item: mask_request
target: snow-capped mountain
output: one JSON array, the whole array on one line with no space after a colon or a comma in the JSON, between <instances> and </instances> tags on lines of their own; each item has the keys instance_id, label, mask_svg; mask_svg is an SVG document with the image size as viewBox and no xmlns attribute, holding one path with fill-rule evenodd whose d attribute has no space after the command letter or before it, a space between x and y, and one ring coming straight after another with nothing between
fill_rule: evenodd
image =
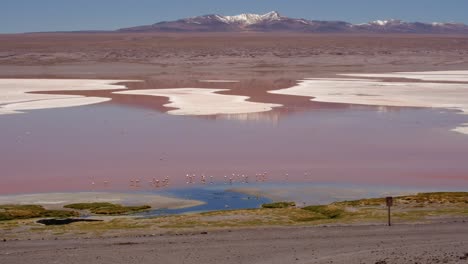
<instances>
[{"instance_id":1,"label":"snow-capped mountain","mask_svg":"<svg viewBox=\"0 0 468 264\"><path fill-rule=\"evenodd\" d=\"M357 28L361 31L366 32L389 33L416 33L437 34L441 33L450 34L468 34L468 26L464 24L452 23L445 23L435 22L431 23L413 22L406 22L401 20L391 19L389 20L378 20L374 21L364 24L357 25Z\"/></svg>"},{"instance_id":2,"label":"snow-capped mountain","mask_svg":"<svg viewBox=\"0 0 468 264\"><path fill-rule=\"evenodd\" d=\"M150 25L119 29L118 32L250 32L294 32L327 33L416 33L437 34L441 33L446 34L468 34L468 26L464 24L450 23L433 23L407 22L393 19L387 20L378 20L362 24L353 24L341 21L321 21L291 18L280 15L278 12L275 11L264 14L243 14L232 16L225 16L214 14L182 19L174 21L165 21Z\"/></svg>"},{"instance_id":3,"label":"snow-capped mountain","mask_svg":"<svg viewBox=\"0 0 468 264\"><path fill-rule=\"evenodd\" d=\"M229 24L236 23L244 25L250 25L264 22L273 21L278 21L282 19L282 18L278 12L274 11L261 15L255 14L242 14L234 16L217 16L219 20L225 23Z\"/></svg>"}]
</instances>

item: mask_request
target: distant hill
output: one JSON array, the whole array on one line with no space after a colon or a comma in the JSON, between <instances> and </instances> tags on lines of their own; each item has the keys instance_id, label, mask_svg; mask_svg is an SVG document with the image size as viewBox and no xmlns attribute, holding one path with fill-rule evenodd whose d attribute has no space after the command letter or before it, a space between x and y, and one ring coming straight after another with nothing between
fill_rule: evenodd
<instances>
[{"instance_id":1,"label":"distant hill","mask_svg":"<svg viewBox=\"0 0 468 264\"><path fill-rule=\"evenodd\" d=\"M166 21L148 25L120 29L116 32L281 32L326 33L403 33L426 34L468 34L468 26L460 23L437 23L407 22L399 20L379 20L361 24L354 24L342 21L321 21L291 18L280 15L278 12L273 11L262 15L256 14L242 14L234 16L208 15L182 19L174 21Z\"/></svg>"}]
</instances>

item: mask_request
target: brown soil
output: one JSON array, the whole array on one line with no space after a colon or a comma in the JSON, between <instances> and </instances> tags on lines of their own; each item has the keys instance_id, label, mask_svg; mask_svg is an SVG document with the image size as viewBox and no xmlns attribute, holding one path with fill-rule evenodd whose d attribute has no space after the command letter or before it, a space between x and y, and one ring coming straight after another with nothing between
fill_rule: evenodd
<instances>
[{"instance_id":1,"label":"brown soil","mask_svg":"<svg viewBox=\"0 0 468 264\"><path fill-rule=\"evenodd\" d=\"M176 263L336 263L380 263L466 263L468 258L468 250L466 246L468 227L464 221L459 220L454 222L417 225L409 224L390 227L380 226L311 227L277 228L262 228L241 230L203 231L180 232L161 234L149 232L135 236L116 236L112 238L80 238L61 240L30 240L0 242L0 258L4 264L16 263L20 260L24 263Z\"/></svg>"},{"instance_id":2,"label":"brown soil","mask_svg":"<svg viewBox=\"0 0 468 264\"><path fill-rule=\"evenodd\" d=\"M468 36L394 35L363 35L277 34L25 34L21 35L0 35L0 77L25 77L29 76L123 78L175 79L179 82L186 80L210 77L220 79L281 79L294 80L306 77L331 75L342 72L373 72L411 70L466 69L468 65Z\"/></svg>"}]
</instances>

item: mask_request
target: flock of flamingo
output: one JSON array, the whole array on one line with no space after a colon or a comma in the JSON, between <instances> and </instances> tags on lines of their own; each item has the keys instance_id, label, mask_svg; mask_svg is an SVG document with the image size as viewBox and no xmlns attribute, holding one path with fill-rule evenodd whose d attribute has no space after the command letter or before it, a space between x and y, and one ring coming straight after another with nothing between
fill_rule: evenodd
<instances>
[{"instance_id":1,"label":"flock of flamingo","mask_svg":"<svg viewBox=\"0 0 468 264\"><path fill-rule=\"evenodd\" d=\"M229 175L224 175L221 180L217 179L213 176L207 176L204 174L196 175L198 174L187 173L185 176L185 184L188 185L212 185L216 183L222 183L226 185L232 185L236 183L246 184L253 183L258 183L267 182L268 176L268 172L263 172L261 173L256 173L254 177L251 177L247 174L233 173ZM128 182L128 186L133 189L136 188L138 189L147 186L154 189L168 188L171 184L171 180L169 176L165 176L162 180L158 179L154 176L151 180L147 181L137 178L130 178ZM102 187L106 187L111 184L110 180L106 180L98 182L93 176L91 179L91 184L92 190L99 185ZM284 180L289 181L289 174L285 172L284 176ZM304 173L305 178L310 173Z\"/></svg>"}]
</instances>

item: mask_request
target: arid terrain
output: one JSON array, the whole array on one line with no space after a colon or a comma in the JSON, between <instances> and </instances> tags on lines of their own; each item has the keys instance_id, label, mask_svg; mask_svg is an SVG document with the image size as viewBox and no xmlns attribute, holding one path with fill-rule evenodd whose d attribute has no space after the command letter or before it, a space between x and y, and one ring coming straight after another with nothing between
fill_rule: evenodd
<instances>
[{"instance_id":1,"label":"arid terrain","mask_svg":"<svg viewBox=\"0 0 468 264\"><path fill-rule=\"evenodd\" d=\"M396 263L444 263L459 264L468 262L467 235L468 231L466 221L445 223L418 225L403 225L391 227L378 226L275 228L264 228L230 231L198 232L158 235L147 234L138 236L101 239L97 238L85 239L33 241L15 241L1 242L0 258L4 264L11 264L20 262L35 263L203 263L336 263L342 264L351 263L391 264Z\"/></svg>"},{"instance_id":2,"label":"arid terrain","mask_svg":"<svg viewBox=\"0 0 468 264\"><path fill-rule=\"evenodd\" d=\"M35 76L69 78L77 77L86 78L156 78L163 86L165 80L179 79L171 86L178 86L192 79L249 79L290 80L341 73L444 70L463 69L467 66L468 36L426 35L382 35L286 34L251 33L233 34L214 33L196 34L81 34L43 33L45 34L0 35L0 53L1 77L31 77Z\"/></svg>"},{"instance_id":3,"label":"arid terrain","mask_svg":"<svg viewBox=\"0 0 468 264\"><path fill-rule=\"evenodd\" d=\"M267 92L293 87L306 78L328 78L343 74L369 74L376 73L468 70L468 35L335 34L203 33L194 34L132 33L36 33L32 34L0 35L0 78L35 79L76 79L142 80L122 83L130 90L181 88L229 89L218 94L250 97L247 101L281 106L268 112L242 116L205 116L201 118L185 119L162 114L177 108L167 107L169 98L116 92L121 90L66 90L55 89L45 92L34 90L31 94L66 95L111 98L95 106L31 112L27 114L4 115L0 126L3 132L0 162L5 161L0 181L0 194L47 192L122 190L159 192L154 176L172 186L185 186L187 172L212 173L219 184L228 184L225 172L252 174L270 170L268 181L284 183L349 183L358 185L357 193L366 193L372 184L390 188L390 184L435 190L463 190L467 185L466 136L450 131L466 122L466 116L447 111L427 109L417 111L409 107L354 106L349 104L311 101L310 97ZM113 220L103 223L75 223L64 229L57 227L46 228L29 219L24 222L3 222L0 226L0 263L324 263L468 263L466 204L460 202L454 210L428 203L407 208L413 215L397 210L401 221L392 227L385 227L385 207L379 203L376 215L364 205L362 216L351 210L353 222L318 222L310 225L303 222L316 221L316 212L304 212L299 208L270 211L258 218L255 210L223 214L171 216L162 220ZM266 120L271 123L241 123L225 122L231 118L238 120ZM381 78L389 82L426 82L399 78Z\"/></svg>"},{"instance_id":4,"label":"arid terrain","mask_svg":"<svg viewBox=\"0 0 468 264\"><path fill-rule=\"evenodd\" d=\"M311 104L307 98L269 94L265 91L293 86L300 79L314 77L331 77L341 73L371 73L403 71L463 70L468 68L468 35L384 35L326 34L212 33L185 34L117 33L96 34L74 33L43 33L36 34L0 35L0 78L82 78L141 79L147 82L139 84L129 84L129 88L171 88L184 87L227 88L232 90L224 93L250 96L252 101L265 102L280 102L288 106L301 106L308 103L310 108L324 105L319 103ZM122 96L105 91L103 92L117 102L138 105L144 105L159 108L145 98L134 96ZM211 79L222 80L239 80L239 83L210 83L198 81ZM79 94L92 95L103 95L98 90ZM168 102L166 98L151 98L151 102L159 99L161 104ZM160 107L161 111L169 109Z\"/></svg>"}]
</instances>

